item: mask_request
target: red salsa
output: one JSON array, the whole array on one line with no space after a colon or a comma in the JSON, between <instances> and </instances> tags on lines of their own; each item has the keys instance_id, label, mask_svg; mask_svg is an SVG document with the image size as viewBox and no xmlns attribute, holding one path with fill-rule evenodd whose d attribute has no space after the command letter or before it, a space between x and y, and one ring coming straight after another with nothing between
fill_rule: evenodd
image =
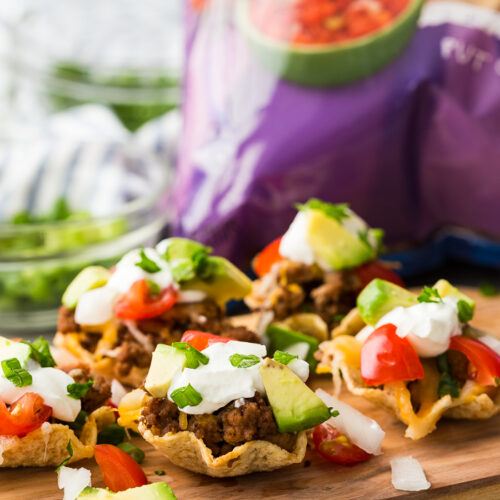
<instances>
[{"instance_id":1,"label":"red salsa","mask_svg":"<svg viewBox=\"0 0 500 500\"><path fill-rule=\"evenodd\" d=\"M266 35L279 40L300 45L324 45L354 39L376 31L392 22L408 5L409 0L252 0L251 9L252 22Z\"/></svg>"}]
</instances>

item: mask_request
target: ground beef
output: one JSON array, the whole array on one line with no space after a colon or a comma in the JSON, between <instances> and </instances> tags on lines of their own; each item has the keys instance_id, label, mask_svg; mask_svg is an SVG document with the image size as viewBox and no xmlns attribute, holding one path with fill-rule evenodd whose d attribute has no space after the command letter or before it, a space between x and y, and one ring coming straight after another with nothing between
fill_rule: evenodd
<instances>
[{"instance_id":1,"label":"ground beef","mask_svg":"<svg viewBox=\"0 0 500 500\"><path fill-rule=\"evenodd\" d=\"M69 375L74 379L75 383L86 383L93 377L94 383L81 401L82 405L82 410L90 414L94 411L107 403L111 397L111 383L103 377L98 375L92 375L88 369L84 368L76 368L69 372Z\"/></svg>"},{"instance_id":2,"label":"ground beef","mask_svg":"<svg viewBox=\"0 0 500 500\"><path fill-rule=\"evenodd\" d=\"M148 368L150 365L152 357L152 353L139 344L129 333L119 344L116 354L115 372L118 377L122 377L128 375L134 366L141 368Z\"/></svg>"},{"instance_id":3,"label":"ground beef","mask_svg":"<svg viewBox=\"0 0 500 500\"><path fill-rule=\"evenodd\" d=\"M257 395L253 400L245 400L245 404L237 407L234 404L221 410L220 417L223 428L223 440L235 446L244 442L257 439L261 439L267 436L278 432L277 428L271 408L261 396Z\"/></svg>"},{"instance_id":4,"label":"ground beef","mask_svg":"<svg viewBox=\"0 0 500 500\"><path fill-rule=\"evenodd\" d=\"M69 333L81 331L79 325L75 322L74 315L74 310L68 308L64 306L60 306L58 314L57 327L58 332L65 333Z\"/></svg>"},{"instance_id":5,"label":"ground beef","mask_svg":"<svg viewBox=\"0 0 500 500\"><path fill-rule=\"evenodd\" d=\"M304 302L306 295L301 286L296 284L292 284L290 285L280 286L271 293L269 300L271 307L274 312L276 319L283 319L298 311L301 306Z\"/></svg>"},{"instance_id":6,"label":"ground beef","mask_svg":"<svg viewBox=\"0 0 500 500\"><path fill-rule=\"evenodd\" d=\"M213 332L223 336L232 338L236 340L244 342L257 343L261 343L261 341L257 334L249 330L243 326L235 326L228 322L224 322L221 326L221 330Z\"/></svg>"},{"instance_id":7,"label":"ground beef","mask_svg":"<svg viewBox=\"0 0 500 500\"><path fill-rule=\"evenodd\" d=\"M169 432L177 432L180 430L179 425L179 411L176 405L168 400L167 398L150 398L147 402L142 411L142 420L146 426L156 434L163 435Z\"/></svg>"},{"instance_id":8,"label":"ground beef","mask_svg":"<svg viewBox=\"0 0 500 500\"><path fill-rule=\"evenodd\" d=\"M259 394L252 398L240 400L238 406L233 402L213 414L193 415L187 415L187 430L191 431L209 447L215 456L219 456L228 452L236 446L252 440L264 440L272 442L289 451L294 449L296 442L296 435L285 433L280 435L271 408L265 399ZM176 405L172 403L166 398L151 398L142 412L142 422L155 433L161 435L169 432L179 432L179 411Z\"/></svg>"},{"instance_id":9,"label":"ground beef","mask_svg":"<svg viewBox=\"0 0 500 500\"><path fill-rule=\"evenodd\" d=\"M321 281L323 277L323 271L318 266L305 264L288 260L286 260L281 264L279 274L280 278L284 278L286 283L295 283L299 284L308 283L314 281Z\"/></svg>"},{"instance_id":10,"label":"ground beef","mask_svg":"<svg viewBox=\"0 0 500 500\"><path fill-rule=\"evenodd\" d=\"M356 298L361 288L361 284L354 270L324 272L316 265L308 265L283 259L279 264L278 272L266 275L265 279L272 282L267 284L264 293L259 286L254 287L253 298L250 298L249 303L254 309L267 310L273 310L276 319L280 320L297 313L304 312L313 312L321 316L330 329L339 324L338 315L347 314L356 304Z\"/></svg>"},{"instance_id":11,"label":"ground beef","mask_svg":"<svg viewBox=\"0 0 500 500\"><path fill-rule=\"evenodd\" d=\"M452 350L447 351L447 357L450 368L450 373L452 377L459 381L460 385L463 386L468 378L468 370L469 362L467 357L462 353L458 351Z\"/></svg>"}]
</instances>

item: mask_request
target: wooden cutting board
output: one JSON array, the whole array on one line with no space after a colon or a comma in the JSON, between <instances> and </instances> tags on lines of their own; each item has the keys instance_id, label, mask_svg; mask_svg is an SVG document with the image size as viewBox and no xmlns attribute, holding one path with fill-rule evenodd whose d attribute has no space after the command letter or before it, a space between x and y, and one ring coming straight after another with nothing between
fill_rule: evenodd
<instances>
[{"instance_id":1,"label":"wooden cutting board","mask_svg":"<svg viewBox=\"0 0 500 500\"><path fill-rule=\"evenodd\" d=\"M415 442L403 437L405 427L386 412L361 399L344 393L343 399L378 421L386 433L382 455L355 466L339 466L323 461L314 451L309 450L304 463L273 472L255 474L239 478L215 479L192 473L172 465L149 445L140 439L133 441L147 453L142 465L150 481L165 481L172 487L179 500L241 499L252 500L261 498L278 499L370 499L400 498L423 499L431 498L450 499L500 499L500 415L485 421L465 421L443 420L438 425L438 429L428 437ZM0 500L53 500L62 498L62 492L58 490L56 473L51 469L19 469L15 470L0 470ZM408 493L395 490L391 483L390 460L395 457L411 455L419 460L432 486L430 490L419 493ZM487 299L472 291L468 291L477 298L476 326L500 337L500 297ZM91 468L94 486L104 486L99 471L93 459L73 465ZM313 386L331 390L331 382L328 375L312 379ZM160 477L154 473L160 469L166 474Z\"/></svg>"}]
</instances>

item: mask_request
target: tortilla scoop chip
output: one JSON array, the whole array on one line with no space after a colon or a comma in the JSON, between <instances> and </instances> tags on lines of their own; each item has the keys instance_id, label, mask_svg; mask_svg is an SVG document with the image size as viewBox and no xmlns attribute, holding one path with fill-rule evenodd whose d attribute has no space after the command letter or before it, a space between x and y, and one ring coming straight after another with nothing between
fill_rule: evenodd
<instances>
[{"instance_id":1,"label":"tortilla scoop chip","mask_svg":"<svg viewBox=\"0 0 500 500\"><path fill-rule=\"evenodd\" d=\"M151 444L176 465L192 471L214 477L233 477L263 471L270 471L301 462L304 458L307 446L307 439L305 431L300 432L297 436L296 444L294 449L291 453L268 441L258 440L251 441L236 447L230 452L218 457L213 457L212 451L206 446L202 440L197 438L193 432L183 431L175 433L168 433L162 436L155 435L141 423L139 426L139 430L144 439Z\"/></svg>"},{"instance_id":2,"label":"tortilla scoop chip","mask_svg":"<svg viewBox=\"0 0 500 500\"><path fill-rule=\"evenodd\" d=\"M361 344L352 337L341 337L327 343L322 343L325 360L330 360L335 390L339 391L343 383L352 394L363 397L368 400L391 411L401 421L407 425L405 436L415 440L422 438L435 430L437 422L443 417L462 419L487 419L500 412L500 388L486 387L469 380L462 386L459 398L453 398L449 395L440 398L437 393L440 375L433 359L421 359L425 378L412 382L411 391L405 382L395 382L386 384L382 387L367 387L362 378L359 363ZM416 412L412 402L412 396L420 404Z\"/></svg>"},{"instance_id":3,"label":"tortilla scoop chip","mask_svg":"<svg viewBox=\"0 0 500 500\"><path fill-rule=\"evenodd\" d=\"M89 417L81 432L80 439L67 425L59 424L44 423L42 427L22 437L12 436L0 436L0 467L42 467L49 466L56 467L69 456L67 447L69 441L73 449L73 455L69 462L73 463L86 458L91 458L94 453L94 446L97 442L97 434L102 427L114 423L115 419L113 409L109 407L102 407L93 412Z\"/></svg>"}]
</instances>

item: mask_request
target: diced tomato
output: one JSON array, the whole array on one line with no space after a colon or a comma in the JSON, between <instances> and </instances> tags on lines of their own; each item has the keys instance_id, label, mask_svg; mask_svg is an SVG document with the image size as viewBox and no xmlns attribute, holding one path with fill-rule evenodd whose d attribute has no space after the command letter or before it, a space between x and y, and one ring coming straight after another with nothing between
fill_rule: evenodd
<instances>
[{"instance_id":1,"label":"diced tomato","mask_svg":"<svg viewBox=\"0 0 500 500\"><path fill-rule=\"evenodd\" d=\"M329 461L340 464L352 464L368 460L372 455L366 452L351 442L346 436L341 434L336 428L326 423L315 426L313 433L313 441L316 449L322 457Z\"/></svg>"},{"instance_id":2,"label":"diced tomato","mask_svg":"<svg viewBox=\"0 0 500 500\"><path fill-rule=\"evenodd\" d=\"M451 337L449 349L462 352L468 359L470 364L469 371L470 378L483 385L492 386L496 386L500 385L500 356L494 351L486 345L479 341L474 339L462 336Z\"/></svg>"},{"instance_id":3,"label":"diced tomato","mask_svg":"<svg viewBox=\"0 0 500 500\"><path fill-rule=\"evenodd\" d=\"M115 310L116 316L123 319L136 320L146 319L156 317L160 315L172 307L175 303L177 299L177 292L172 286L163 290L156 297L151 294L147 280L143 279L134 282L127 294L117 303Z\"/></svg>"},{"instance_id":4,"label":"diced tomato","mask_svg":"<svg viewBox=\"0 0 500 500\"><path fill-rule=\"evenodd\" d=\"M123 491L128 489L142 486L147 484L148 482L142 469L134 459L118 447L108 444L94 445L95 458L99 466L106 487L115 492Z\"/></svg>"},{"instance_id":5,"label":"diced tomato","mask_svg":"<svg viewBox=\"0 0 500 500\"><path fill-rule=\"evenodd\" d=\"M52 408L45 405L42 397L34 393L25 393L15 402L8 409L4 402L0 399L0 435L17 436L23 436L34 430L38 429L43 423L49 419L52 414Z\"/></svg>"},{"instance_id":6,"label":"diced tomato","mask_svg":"<svg viewBox=\"0 0 500 500\"><path fill-rule=\"evenodd\" d=\"M181 341L190 345L199 351L201 351L205 349L209 346L215 343L224 343L236 340L231 338L212 334L211 333L196 331L187 331L182 335Z\"/></svg>"},{"instance_id":7,"label":"diced tomato","mask_svg":"<svg viewBox=\"0 0 500 500\"><path fill-rule=\"evenodd\" d=\"M406 338L399 337L396 333L396 326L392 324L387 324L378 328L368 336L361 349L361 374L363 379L366 384L376 386L398 381L406 381L420 379L424 377L424 372L423 367L414 348Z\"/></svg>"},{"instance_id":8,"label":"diced tomato","mask_svg":"<svg viewBox=\"0 0 500 500\"><path fill-rule=\"evenodd\" d=\"M279 248L281 241L282 237L279 237L272 242L261 251L255 258L253 263L253 267L256 274L261 277L268 273L271 269L274 263L278 262L284 258L279 254Z\"/></svg>"},{"instance_id":9,"label":"diced tomato","mask_svg":"<svg viewBox=\"0 0 500 500\"><path fill-rule=\"evenodd\" d=\"M363 288L370 283L374 279L379 278L393 283L404 288L405 285L401 278L393 271L384 266L380 261L371 261L360 266L355 269L355 272L361 283L361 287Z\"/></svg>"}]
</instances>

